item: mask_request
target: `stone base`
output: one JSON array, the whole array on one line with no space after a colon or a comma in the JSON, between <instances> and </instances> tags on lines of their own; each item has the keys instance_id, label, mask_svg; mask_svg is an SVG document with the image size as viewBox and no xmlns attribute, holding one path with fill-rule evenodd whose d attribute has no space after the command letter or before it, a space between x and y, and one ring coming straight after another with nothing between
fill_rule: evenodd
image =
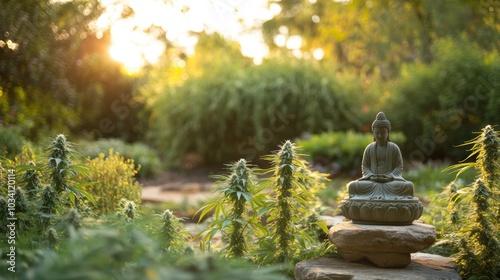
<instances>
[{"instance_id":1,"label":"stone base","mask_svg":"<svg viewBox=\"0 0 500 280\"><path fill-rule=\"evenodd\" d=\"M427 279L432 280L436 279L449 280L457 280L461 279L451 258L444 257L436 255L420 253L412 254L412 260L411 264L404 268L392 268L394 269L379 268L368 262L357 262L351 263L339 258L322 258L311 260L307 260L297 263L295 267L295 280L338 280L348 279L359 280L371 280L400 279L404 280L415 279L423 280Z\"/></svg>"},{"instance_id":2,"label":"stone base","mask_svg":"<svg viewBox=\"0 0 500 280\"><path fill-rule=\"evenodd\" d=\"M399 268L407 266L411 263L411 258L410 254L418 252L431 246L435 242L436 236L435 228L432 226L416 222L411 225L405 226L397 226L375 225L355 224L351 222L342 222L330 228L329 233L329 239L336 247L339 254L346 260L350 262L366 259L370 261L379 267L390 268Z\"/></svg>"},{"instance_id":3,"label":"stone base","mask_svg":"<svg viewBox=\"0 0 500 280\"><path fill-rule=\"evenodd\" d=\"M341 203L340 207L344 216L356 223L367 224L374 224L379 225L383 224L388 225L410 225L421 216L423 209L423 204L415 197L411 199L387 200L370 199L346 198Z\"/></svg>"}]
</instances>

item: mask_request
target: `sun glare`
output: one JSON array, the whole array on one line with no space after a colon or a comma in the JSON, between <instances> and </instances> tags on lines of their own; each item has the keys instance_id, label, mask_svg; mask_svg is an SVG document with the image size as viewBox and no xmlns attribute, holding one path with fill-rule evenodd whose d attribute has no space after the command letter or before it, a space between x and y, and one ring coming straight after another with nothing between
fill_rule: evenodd
<instances>
[{"instance_id":1,"label":"sun glare","mask_svg":"<svg viewBox=\"0 0 500 280\"><path fill-rule=\"evenodd\" d=\"M198 1L194 0L172 1L168 4L161 0L101 0L102 4L106 7L106 11L96 23L97 27L103 29L110 28L111 36L111 46L108 52L113 59L123 64L128 73L138 72L146 64L156 64L165 50L165 45L153 34L149 34L144 31L152 25L162 27L166 32L166 38L177 46L184 48L186 53L192 54L197 40L193 33L204 31L209 32L218 32L230 39L238 41L241 46L243 55L253 58L255 63L259 64L269 51L262 38L262 34L254 28L267 19L271 18L278 10L267 8L267 0L249 1L232 1L226 0ZM120 17L126 5L130 6L135 13L125 19Z\"/></svg>"}]
</instances>

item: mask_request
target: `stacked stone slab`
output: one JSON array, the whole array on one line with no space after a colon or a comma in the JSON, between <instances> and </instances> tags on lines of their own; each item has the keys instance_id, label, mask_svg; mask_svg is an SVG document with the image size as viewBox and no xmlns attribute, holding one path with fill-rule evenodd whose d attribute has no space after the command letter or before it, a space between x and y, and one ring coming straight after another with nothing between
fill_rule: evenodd
<instances>
[{"instance_id":1,"label":"stacked stone slab","mask_svg":"<svg viewBox=\"0 0 500 280\"><path fill-rule=\"evenodd\" d=\"M350 262L366 259L373 263L378 267L391 268L399 268L407 266L411 263L411 254L418 252L431 246L435 241L436 235L435 228L432 226L416 222L411 225L403 226L387 226L357 224L350 222L342 222L330 228L329 235L329 239L336 247L339 254L346 260Z\"/></svg>"},{"instance_id":2,"label":"stacked stone slab","mask_svg":"<svg viewBox=\"0 0 500 280\"><path fill-rule=\"evenodd\" d=\"M397 268L387 269L381 268L362 262L347 262L340 258L320 258L312 260L305 260L297 264L295 268L295 279L298 280L416 280L434 280L438 279L443 280L460 280L461 278L451 258L436 255L420 253L415 253L412 258L413 260L411 264L404 268Z\"/></svg>"}]
</instances>

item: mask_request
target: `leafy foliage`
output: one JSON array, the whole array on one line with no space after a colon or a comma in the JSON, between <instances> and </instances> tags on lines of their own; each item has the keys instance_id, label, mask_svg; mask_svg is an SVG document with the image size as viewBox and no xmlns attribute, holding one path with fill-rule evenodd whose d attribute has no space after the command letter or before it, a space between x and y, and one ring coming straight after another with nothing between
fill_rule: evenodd
<instances>
[{"instance_id":1,"label":"leafy foliage","mask_svg":"<svg viewBox=\"0 0 500 280\"><path fill-rule=\"evenodd\" d=\"M90 12L85 14L78 10L78 4L47 1L28 1L3 1L0 5L0 29L4 30L1 35L0 60L0 92L5 96L2 100L3 105L0 110L0 114L7 124L18 124L23 126L23 132L29 131L30 136L37 134L35 130L47 132L48 128L47 122L52 121L52 125L63 129L64 125L76 121L75 114L71 112L75 107L75 100L79 99L66 73L69 62L76 62L75 53L80 36L87 33L86 28L90 21L94 20L99 12L97 1L77 1ZM52 102L51 106L41 106L48 97Z\"/></svg>"},{"instance_id":2,"label":"leafy foliage","mask_svg":"<svg viewBox=\"0 0 500 280\"><path fill-rule=\"evenodd\" d=\"M443 37L456 39L462 37L474 42L484 50L499 50L498 42L499 34L494 24L498 24L498 2L492 0L470 1L461 1L457 0L446 2L428 0L408 1L387 0L367 2L363 0L341 1L324 1L284 0L274 4L281 6L280 13L263 24L263 36L272 53L286 53L290 55L297 53L297 49L291 49L285 42L294 36L300 36L302 43L299 49L303 57L313 56L315 50L322 49L324 56L322 60L326 63L339 65L343 69L347 68L366 77L368 84L374 75L380 75L383 79L396 78L402 64L418 62L428 63L440 58L431 50L434 43ZM474 22L474 28L467 22ZM451 4L455 9L449 9Z\"/></svg>"},{"instance_id":3,"label":"leafy foliage","mask_svg":"<svg viewBox=\"0 0 500 280\"><path fill-rule=\"evenodd\" d=\"M3 125L14 125L20 128L22 135L32 140L36 140L55 131L67 134L72 133L111 137L121 136L130 140L138 136L142 126L130 124L139 122L137 116L141 105L133 101L131 95L136 81L122 72L119 64L109 56L110 34L104 30L97 30L95 23L105 9L98 0L55 1L47 0L7 0L0 3L0 90L0 116ZM48 100L51 105L46 106Z\"/></svg>"},{"instance_id":4,"label":"leafy foliage","mask_svg":"<svg viewBox=\"0 0 500 280\"><path fill-rule=\"evenodd\" d=\"M88 183L84 190L95 197L95 206L94 211L99 214L111 213L115 211L121 199L129 200L137 204L141 202L141 187L134 177L137 172L134 165L134 161L130 159L125 159L111 148L106 156L103 152L97 157L92 159L88 158L87 163L89 170L88 174L83 176L77 177L79 181ZM96 182L93 184L89 183Z\"/></svg>"},{"instance_id":5,"label":"leafy foliage","mask_svg":"<svg viewBox=\"0 0 500 280\"><path fill-rule=\"evenodd\" d=\"M320 227L326 232L326 225L316 220L309 224L309 218L314 215L313 209L318 201L315 195L319 189L324 187L321 181L325 178L309 171L307 167L307 162L299 157L294 143L287 141L281 145L280 151L265 158L272 163L272 167L264 171L264 173L273 175L263 181L263 187L272 187L271 199L267 200L260 212L266 214L266 227L269 231L257 241L258 246L256 262L262 265L281 263L291 267L299 260L321 255L325 249L318 241L316 235L311 234L308 229L316 225Z\"/></svg>"},{"instance_id":6,"label":"leafy foliage","mask_svg":"<svg viewBox=\"0 0 500 280\"><path fill-rule=\"evenodd\" d=\"M0 157L13 157L21 152L24 140L21 134L20 127L5 127L0 124Z\"/></svg>"},{"instance_id":7,"label":"leafy foliage","mask_svg":"<svg viewBox=\"0 0 500 280\"><path fill-rule=\"evenodd\" d=\"M498 178L500 171L500 136L490 125L484 127L481 134L476 138L465 143L465 145L472 145L470 157L476 157L476 162L458 164L449 168L449 170L457 170L459 175L466 170L473 167L479 172L475 182L469 186L460 188L455 186L450 187L449 200L452 213L451 218L456 234L455 238L459 252L455 255L456 261L462 268L460 272L463 277L468 279L483 278L495 279L499 277L500 273L498 265L500 261L500 236L499 232L500 204L500 188Z\"/></svg>"},{"instance_id":8,"label":"leafy foliage","mask_svg":"<svg viewBox=\"0 0 500 280\"><path fill-rule=\"evenodd\" d=\"M449 166L449 162L442 162L438 161L434 162L430 161L425 164L416 165L404 173L404 178L410 181L412 181L415 186L415 191L419 196L424 194L431 197L438 194L451 183L460 185L472 183L476 174L473 169L461 175L461 179L457 180L455 175L448 172L444 172ZM443 205L431 203L430 205L424 208L424 212L432 206L443 207Z\"/></svg>"},{"instance_id":9,"label":"leafy foliage","mask_svg":"<svg viewBox=\"0 0 500 280\"><path fill-rule=\"evenodd\" d=\"M186 241L188 233L183 228L182 230L181 219L177 218L171 211L167 209L161 215L163 226L160 231L160 238L162 241L162 246L166 252L182 252L185 248Z\"/></svg>"},{"instance_id":10,"label":"leafy foliage","mask_svg":"<svg viewBox=\"0 0 500 280\"><path fill-rule=\"evenodd\" d=\"M257 169L258 174L264 177L255 184L251 175L251 171L243 159L229 166L232 172L229 176L221 176L221 183L218 189L219 195L217 199L200 209L202 217L214 209L214 219L200 235L205 234L205 241L210 241L217 232L223 232L223 240L228 244L223 249L227 250L227 257L243 257L251 259L260 266L280 265L283 272L292 274L292 267L297 261L320 256L326 252L328 246L317 239L318 230L326 232L326 225L318 219L314 210L318 205L319 200L315 196L319 189L324 187L325 174L310 171L307 167L307 162L298 156L295 145L290 141L286 141L281 147L280 151L263 158L271 163L272 167L266 170Z\"/></svg>"},{"instance_id":11,"label":"leafy foliage","mask_svg":"<svg viewBox=\"0 0 500 280\"><path fill-rule=\"evenodd\" d=\"M20 174L18 184L13 196L15 200L16 228L16 274L1 275L9 279L58 279L77 278L106 279L118 277L124 279L266 279L281 279L285 278L275 268L259 269L247 262L222 260L214 256L195 256L194 251L187 246L188 235L177 217L169 209L157 215L141 210L139 205L127 199L121 199L114 215L102 215L97 218L72 207L68 200L69 186L76 182L88 187L87 178L82 174L74 180L67 180L73 176L55 178L52 169L57 168L71 170L76 151L70 151L69 145L64 136L60 135L51 141L46 157L53 163L49 168L42 168L33 163L26 165L19 164L16 170ZM111 150L109 156L105 158L103 154L93 160L87 159L92 164L89 169L99 175L113 178L112 174L103 173L102 170L115 172L115 179L130 179L136 190L141 190L133 179L134 168L132 161L126 161ZM11 211L5 197L0 196L0 234L5 235L8 230L6 223ZM6 251L10 248L5 239L0 239L0 270L7 271L7 257ZM6 165L9 169L13 163L33 159L25 154L7 161ZM84 199L80 198L79 203L73 204L84 210ZM98 183L105 178L96 178ZM61 189L58 194L56 186ZM110 170L118 166L118 170Z\"/></svg>"},{"instance_id":12,"label":"leafy foliage","mask_svg":"<svg viewBox=\"0 0 500 280\"><path fill-rule=\"evenodd\" d=\"M170 279L174 280L189 279L206 279L267 280L280 280L285 278L274 269L256 269L245 263L222 259L215 256L197 256L177 254L165 254L157 242L138 228L124 231L104 226L99 226L95 228L87 228L82 230L78 237L62 240L57 251L49 249L43 249L35 256L29 256L37 261L19 273L23 279L66 279L70 278L81 279L108 279L117 277L121 279Z\"/></svg>"},{"instance_id":13,"label":"leafy foliage","mask_svg":"<svg viewBox=\"0 0 500 280\"><path fill-rule=\"evenodd\" d=\"M335 164L339 165L337 172L350 173L354 170L358 170L361 165L361 156L364 150L369 143L373 142L373 134L369 133L358 133L351 131L345 132L327 132L319 134L313 134L308 137L297 140L297 145L302 149L303 153L308 155L307 158L315 164L328 165ZM405 136L401 133L391 131L390 140L400 145L405 142Z\"/></svg>"},{"instance_id":14,"label":"leafy foliage","mask_svg":"<svg viewBox=\"0 0 500 280\"><path fill-rule=\"evenodd\" d=\"M407 67L402 73L401 79L388 103L392 104L394 117L393 128L404 133L407 138L413 140L407 142L404 149L417 160L423 161L433 157L446 156L458 160L465 157L465 152L451 148L467 140L467 131L476 131L490 123L500 123L498 112L500 91L500 70L496 58L488 59L478 48L462 42L456 42L449 40L441 40L434 49L436 58L435 62L429 65L419 64Z\"/></svg>"},{"instance_id":15,"label":"leafy foliage","mask_svg":"<svg viewBox=\"0 0 500 280\"><path fill-rule=\"evenodd\" d=\"M348 99L351 89L342 85L338 81L310 63L304 62L273 62L255 66L238 67L229 65L226 69L215 68L210 75L190 78L178 86L165 89L152 108L152 128L150 136L169 164L178 164L187 153L199 154L207 162L221 163L241 158L252 160L265 153L269 153L283 139L295 138L306 132L316 132L328 130L339 130L359 127L358 120L353 112L356 105L354 101Z\"/></svg>"},{"instance_id":16,"label":"leafy foliage","mask_svg":"<svg viewBox=\"0 0 500 280\"><path fill-rule=\"evenodd\" d=\"M161 167L161 163L156 151L144 144L139 142L133 143L127 143L120 139L110 139L105 138L94 141L83 141L78 143L79 151L85 156L92 158L96 158L102 153L106 154L109 150L111 148L122 156L128 160L133 160L136 170L138 170L137 175L142 178L150 177L154 177L158 172Z\"/></svg>"},{"instance_id":17,"label":"leafy foliage","mask_svg":"<svg viewBox=\"0 0 500 280\"><path fill-rule=\"evenodd\" d=\"M222 249L228 257L244 257L249 248L250 237L263 229L258 218L258 205L262 205L262 195L258 193L260 189L255 186L253 175L251 170L244 159L242 159L228 166L231 171L231 175L226 175L216 176L219 180L215 191L220 194L217 199L201 208L200 220L208 213L214 211L214 219L198 236L204 235L204 241L209 243L217 232L222 232L224 240L228 241L227 246Z\"/></svg>"},{"instance_id":18,"label":"leafy foliage","mask_svg":"<svg viewBox=\"0 0 500 280\"><path fill-rule=\"evenodd\" d=\"M80 207L83 200L93 202L93 198L81 188L81 184L75 184L74 177L86 171L86 166L79 164L74 164L73 160L78 160L77 153L71 149L71 145L64 135L59 135L52 139L46 152L46 164L34 164L35 158L28 148L23 147L22 152L12 160L6 159L3 164L11 170L14 170L14 174L19 174L20 181L16 179L16 189L13 197L9 196L15 200L15 210L0 207L1 216L6 216L14 213L17 220L18 232L25 232L28 237L26 246L31 247L35 244L47 243L55 246L55 234L50 230L56 228L69 235L66 225L71 224L74 230L79 227L77 214L76 210L69 210L70 206ZM43 240L47 231L49 240ZM5 228L0 227L1 232L5 232Z\"/></svg>"},{"instance_id":19,"label":"leafy foliage","mask_svg":"<svg viewBox=\"0 0 500 280\"><path fill-rule=\"evenodd\" d=\"M71 185L68 176L73 177L86 174L88 171L87 165L83 164L73 163L72 160L78 160L80 154L73 149L73 144L66 140L66 136L62 134L58 134L51 142L47 151L48 155L47 168L49 172L49 178L51 181L50 187L55 191L59 198L64 190L67 194L71 204L77 207L80 200L85 199L94 202L93 197L81 188L86 184ZM20 170L32 168L34 166L30 165L21 168ZM62 197L63 200L68 198Z\"/></svg>"}]
</instances>

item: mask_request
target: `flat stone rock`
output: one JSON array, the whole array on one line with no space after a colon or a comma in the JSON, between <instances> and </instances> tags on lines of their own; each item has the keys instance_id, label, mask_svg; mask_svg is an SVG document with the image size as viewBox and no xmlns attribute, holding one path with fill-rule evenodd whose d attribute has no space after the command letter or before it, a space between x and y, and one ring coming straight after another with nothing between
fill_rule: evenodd
<instances>
[{"instance_id":1,"label":"flat stone rock","mask_svg":"<svg viewBox=\"0 0 500 280\"><path fill-rule=\"evenodd\" d=\"M418 252L431 246L435 242L436 236L435 228L433 226L415 222L412 225L402 226L353 224L352 222L342 222L330 228L329 233L329 239L336 247L339 254L347 261L357 261L363 259L367 259L373 263L380 267L403 267L410 264L411 258L410 254Z\"/></svg>"},{"instance_id":2,"label":"flat stone rock","mask_svg":"<svg viewBox=\"0 0 500 280\"><path fill-rule=\"evenodd\" d=\"M320 258L312 260L307 260L297 263L295 267L295 280L342 280L346 279L361 280L383 280L387 279L418 280L434 279L449 280L462 279L458 273L457 268L451 258L430 254L420 253L412 254L412 260L410 264L404 268L380 268L366 261L360 262L348 262L341 258Z\"/></svg>"}]
</instances>

